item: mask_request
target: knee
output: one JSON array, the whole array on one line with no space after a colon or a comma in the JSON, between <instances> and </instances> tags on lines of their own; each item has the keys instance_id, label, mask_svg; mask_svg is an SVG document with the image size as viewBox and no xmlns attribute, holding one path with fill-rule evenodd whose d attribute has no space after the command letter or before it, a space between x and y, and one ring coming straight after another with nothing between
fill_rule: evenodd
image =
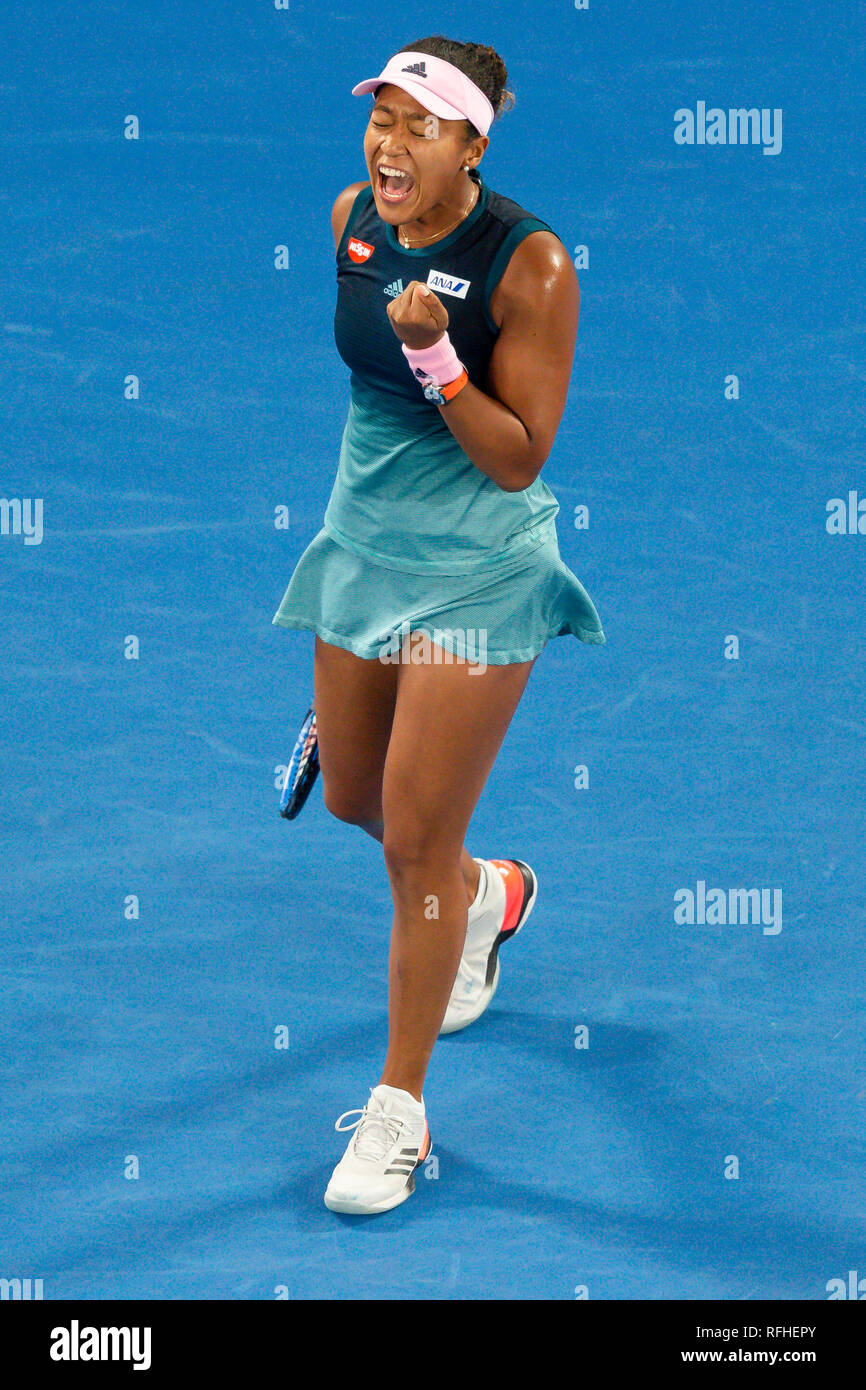
<instances>
[{"instance_id":1,"label":"knee","mask_svg":"<svg viewBox=\"0 0 866 1390\"><path fill-rule=\"evenodd\" d=\"M418 821L407 815L397 818L393 824L385 823L383 842L383 850L387 871L392 880L422 872L432 863L440 863L450 850L450 843L444 843L441 829L430 822ZM459 857L459 844L456 851Z\"/></svg>"},{"instance_id":2,"label":"knee","mask_svg":"<svg viewBox=\"0 0 866 1390\"><path fill-rule=\"evenodd\" d=\"M327 810L336 818L347 823L362 826L374 824L382 820L381 799L373 793L361 792L357 789L344 787L323 778L323 799Z\"/></svg>"}]
</instances>

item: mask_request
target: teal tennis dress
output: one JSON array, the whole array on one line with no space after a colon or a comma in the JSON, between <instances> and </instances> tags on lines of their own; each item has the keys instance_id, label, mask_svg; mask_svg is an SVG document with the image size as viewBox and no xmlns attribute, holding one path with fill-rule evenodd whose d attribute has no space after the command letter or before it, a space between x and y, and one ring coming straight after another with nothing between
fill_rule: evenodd
<instances>
[{"instance_id":1,"label":"teal tennis dress","mask_svg":"<svg viewBox=\"0 0 866 1390\"><path fill-rule=\"evenodd\" d=\"M527 661L538 655L550 638L568 633L589 644L607 641L591 597L560 557L555 522L559 504L540 476L523 492L505 492L477 468L452 435L436 404L427 401L413 376L387 314L387 305L412 279L428 284L448 308L450 339L473 384L484 391L490 356L499 331L490 313L490 298L517 244L533 230L553 230L511 200L489 189L475 169L470 175L480 187L474 208L453 232L427 248L402 248L392 225L379 218L369 184L356 197L336 254L338 291L334 327L337 349L350 371L350 399L335 481L320 530L301 555L273 622L281 627L313 630L325 641L368 659L394 659L408 633L422 631L455 657L497 665Z\"/></svg>"}]
</instances>

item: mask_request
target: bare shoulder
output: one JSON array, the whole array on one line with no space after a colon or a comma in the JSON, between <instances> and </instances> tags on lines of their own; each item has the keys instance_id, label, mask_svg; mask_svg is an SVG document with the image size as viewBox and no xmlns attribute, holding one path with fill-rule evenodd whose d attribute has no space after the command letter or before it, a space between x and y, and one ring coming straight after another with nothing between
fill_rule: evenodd
<instances>
[{"instance_id":1,"label":"bare shoulder","mask_svg":"<svg viewBox=\"0 0 866 1390\"><path fill-rule=\"evenodd\" d=\"M365 180L348 185L337 197L333 206L331 217L331 222L335 245L335 251L338 247L350 212L356 197L361 189L370 185L370 180Z\"/></svg>"},{"instance_id":2,"label":"bare shoulder","mask_svg":"<svg viewBox=\"0 0 866 1390\"><path fill-rule=\"evenodd\" d=\"M552 297L560 299L564 297L579 305L579 289L576 271L566 248L558 236L551 231L539 229L526 235L519 243L510 257L506 268L491 297L491 314L500 328L508 309L534 304L540 304Z\"/></svg>"}]
</instances>

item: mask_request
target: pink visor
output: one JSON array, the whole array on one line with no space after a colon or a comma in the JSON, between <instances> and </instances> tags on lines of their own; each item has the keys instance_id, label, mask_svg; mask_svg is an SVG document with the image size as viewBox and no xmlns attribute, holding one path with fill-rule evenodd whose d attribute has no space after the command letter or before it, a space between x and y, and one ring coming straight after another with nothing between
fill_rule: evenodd
<instances>
[{"instance_id":1,"label":"pink visor","mask_svg":"<svg viewBox=\"0 0 866 1390\"><path fill-rule=\"evenodd\" d=\"M409 51L392 56L379 76L363 81L352 88L352 95L365 94L384 82L396 85L413 97L430 112L444 119L458 119L464 117L471 121L481 135L487 135L495 114L491 103L481 90L459 68L444 60L424 53Z\"/></svg>"}]
</instances>

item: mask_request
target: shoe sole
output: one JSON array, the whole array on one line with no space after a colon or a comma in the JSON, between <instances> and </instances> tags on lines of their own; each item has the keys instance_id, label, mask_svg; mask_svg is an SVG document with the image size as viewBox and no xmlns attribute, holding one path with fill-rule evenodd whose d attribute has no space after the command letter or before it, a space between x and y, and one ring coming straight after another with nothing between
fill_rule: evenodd
<instances>
[{"instance_id":1,"label":"shoe sole","mask_svg":"<svg viewBox=\"0 0 866 1390\"><path fill-rule=\"evenodd\" d=\"M500 969L498 955L501 945L519 932L529 916L536 900L538 888L538 881L535 872L521 860L509 860L521 870L525 886L531 885L531 891L525 899L517 924L507 930L499 933L493 943L487 964L484 988L472 1013L457 1023L440 1029L440 1036L461 1031L475 1021L486 1010L495 994L499 983Z\"/></svg>"},{"instance_id":2,"label":"shoe sole","mask_svg":"<svg viewBox=\"0 0 866 1390\"><path fill-rule=\"evenodd\" d=\"M364 1215L378 1214L390 1210L404 1202L415 1190L414 1172L432 1154L432 1140L428 1134L428 1145L424 1155L419 1157L403 1189L393 1196L375 1204L368 1204L353 1200L329 1197L327 1190L324 1196L324 1204L330 1210L341 1214Z\"/></svg>"}]
</instances>

